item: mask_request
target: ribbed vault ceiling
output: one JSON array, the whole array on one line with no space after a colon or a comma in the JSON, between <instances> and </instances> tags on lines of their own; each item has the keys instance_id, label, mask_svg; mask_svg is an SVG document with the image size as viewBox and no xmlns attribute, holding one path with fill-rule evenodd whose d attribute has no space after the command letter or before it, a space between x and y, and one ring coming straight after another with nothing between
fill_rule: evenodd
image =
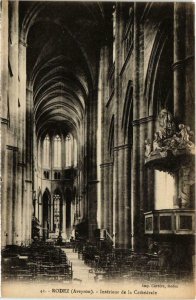
<instances>
[{"instance_id":1,"label":"ribbed vault ceiling","mask_svg":"<svg viewBox=\"0 0 196 300\"><path fill-rule=\"evenodd\" d=\"M107 35L108 25L105 21L105 15L110 9L112 3L104 5L94 2L41 2L25 2L20 3L22 22L21 27L27 31L27 77L33 88L34 111L35 115L36 129L38 135L42 135L54 129L69 132L76 133L78 129L83 123L88 104L91 99L92 91L97 86L99 53L101 44L105 41Z\"/></svg>"}]
</instances>

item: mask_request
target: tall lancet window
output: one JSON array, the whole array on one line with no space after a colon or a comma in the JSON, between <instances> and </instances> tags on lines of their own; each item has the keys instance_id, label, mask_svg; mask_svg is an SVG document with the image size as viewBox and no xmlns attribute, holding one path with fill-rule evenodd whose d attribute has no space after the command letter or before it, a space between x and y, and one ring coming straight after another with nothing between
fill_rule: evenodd
<instances>
[{"instance_id":1,"label":"tall lancet window","mask_svg":"<svg viewBox=\"0 0 196 300\"><path fill-rule=\"evenodd\" d=\"M59 135L56 135L54 139L54 167L57 168L61 168L61 139Z\"/></svg>"},{"instance_id":2,"label":"tall lancet window","mask_svg":"<svg viewBox=\"0 0 196 300\"><path fill-rule=\"evenodd\" d=\"M69 133L66 137L65 142L65 157L66 167L71 167L72 163L72 154L73 156L72 150L72 146L73 140L71 135Z\"/></svg>"},{"instance_id":3,"label":"tall lancet window","mask_svg":"<svg viewBox=\"0 0 196 300\"><path fill-rule=\"evenodd\" d=\"M48 135L46 135L46 136L43 143L43 166L47 168L51 167L50 166L50 139Z\"/></svg>"},{"instance_id":4,"label":"tall lancet window","mask_svg":"<svg viewBox=\"0 0 196 300\"><path fill-rule=\"evenodd\" d=\"M74 167L78 166L77 165L77 142L75 138L74 140Z\"/></svg>"},{"instance_id":5,"label":"tall lancet window","mask_svg":"<svg viewBox=\"0 0 196 300\"><path fill-rule=\"evenodd\" d=\"M116 32L116 10L114 7L115 10L113 12L113 64L115 61L115 48L116 40L115 42Z\"/></svg>"}]
</instances>

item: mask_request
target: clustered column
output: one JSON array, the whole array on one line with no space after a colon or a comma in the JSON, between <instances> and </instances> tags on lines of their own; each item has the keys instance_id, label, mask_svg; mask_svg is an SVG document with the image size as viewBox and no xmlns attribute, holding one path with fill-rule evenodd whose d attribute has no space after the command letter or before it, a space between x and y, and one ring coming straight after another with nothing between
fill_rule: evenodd
<instances>
[{"instance_id":1,"label":"clustered column","mask_svg":"<svg viewBox=\"0 0 196 300\"><path fill-rule=\"evenodd\" d=\"M26 46L25 42L19 39L19 5L18 1L10 2L3 1L2 6L2 11L3 19L2 26L3 38L5 37L7 41L3 41L2 57L2 82L3 86L2 91L3 104L2 117L2 123L8 126L2 144L3 148L3 165L2 172L3 184L2 225L3 238L2 241L2 246L9 244L16 244L20 245L21 243L28 244L30 241L31 233L32 211L32 171L31 166L32 150L32 135L28 130L31 126L29 116L31 119L30 111L32 110L31 101L26 105ZM26 139L26 132L28 135L28 139ZM9 15L9 23L8 20L8 13ZM26 125L26 119L28 122Z\"/></svg>"},{"instance_id":2,"label":"clustered column","mask_svg":"<svg viewBox=\"0 0 196 300\"><path fill-rule=\"evenodd\" d=\"M7 100L8 86L8 31L8 1L2 1L1 6L1 14L2 20L4 20L1 24L1 94L2 98L1 107L1 135L5 138L1 138L1 172L2 176L1 195L3 195L1 203L1 225L2 229L1 234L1 241L2 247L6 245L8 236L6 223L7 217L7 194L8 174L8 152L6 148L8 138L7 136L7 132L9 124L8 105L9 104Z\"/></svg>"},{"instance_id":3,"label":"clustered column","mask_svg":"<svg viewBox=\"0 0 196 300\"><path fill-rule=\"evenodd\" d=\"M173 65L174 79L174 114L175 118L178 123L184 123L194 128L195 124L195 120L193 111L194 109L193 105L194 101L194 57L195 55L194 44L191 39L194 34L194 23L192 17L194 7L194 3L185 3L175 2L174 5L174 61Z\"/></svg>"}]
</instances>

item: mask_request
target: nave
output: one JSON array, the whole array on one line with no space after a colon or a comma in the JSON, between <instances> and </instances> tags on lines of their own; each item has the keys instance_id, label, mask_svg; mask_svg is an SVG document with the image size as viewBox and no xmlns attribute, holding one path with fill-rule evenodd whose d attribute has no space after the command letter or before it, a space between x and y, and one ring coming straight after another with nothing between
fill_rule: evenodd
<instances>
[{"instance_id":1,"label":"nave","mask_svg":"<svg viewBox=\"0 0 196 300\"><path fill-rule=\"evenodd\" d=\"M194 4L187 2L157 2L35 1L2 1L1 19L2 23L1 74L2 107L1 112L1 248L5 282L11 279L36 281L43 280L84 282L88 274L95 282L113 280L138 280L145 275L144 280L183 280L193 276L195 268L195 128L195 85Z\"/></svg>"},{"instance_id":2,"label":"nave","mask_svg":"<svg viewBox=\"0 0 196 300\"><path fill-rule=\"evenodd\" d=\"M106 241L102 241L95 245L91 243L78 241L56 246L37 241L29 247L10 247L5 250L2 255L3 266L2 275L3 282L8 282L12 281L16 282L37 283L57 283L90 284L102 282L122 282L127 283L131 282L156 283L189 283L193 281L194 277L190 265L189 267L182 261L177 260L171 263L170 258L171 254L167 246L164 251L158 251L157 245L153 245L147 253L133 253L131 250L119 249L114 250Z\"/></svg>"}]
</instances>

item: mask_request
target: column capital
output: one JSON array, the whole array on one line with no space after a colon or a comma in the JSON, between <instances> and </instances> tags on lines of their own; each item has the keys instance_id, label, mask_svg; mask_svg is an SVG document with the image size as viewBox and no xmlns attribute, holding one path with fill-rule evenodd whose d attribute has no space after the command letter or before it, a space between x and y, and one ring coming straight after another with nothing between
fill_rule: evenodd
<instances>
[{"instance_id":1,"label":"column capital","mask_svg":"<svg viewBox=\"0 0 196 300\"><path fill-rule=\"evenodd\" d=\"M9 120L6 118L1 117L1 123L7 125L9 124Z\"/></svg>"},{"instance_id":2,"label":"column capital","mask_svg":"<svg viewBox=\"0 0 196 300\"><path fill-rule=\"evenodd\" d=\"M89 180L88 183L88 185L96 184L100 182L97 180Z\"/></svg>"},{"instance_id":3,"label":"column capital","mask_svg":"<svg viewBox=\"0 0 196 300\"><path fill-rule=\"evenodd\" d=\"M110 167L113 166L113 162L108 162L100 164L100 168L106 167Z\"/></svg>"},{"instance_id":4,"label":"column capital","mask_svg":"<svg viewBox=\"0 0 196 300\"><path fill-rule=\"evenodd\" d=\"M32 180L30 179L26 179L25 182L28 183L32 183Z\"/></svg>"},{"instance_id":5,"label":"column capital","mask_svg":"<svg viewBox=\"0 0 196 300\"><path fill-rule=\"evenodd\" d=\"M149 116L142 118L133 120L132 122L132 126L134 126L138 125L152 121L156 120L155 119L155 116L151 115L153 116Z\"/></svg>"},{"instance_id":6,"label":"column capital","mask_svg":"<svg viewBox=\"0 0 196 300\"><path fill-rule=\"evenodd\" d=\"M18 147L10 145L6 145L6 149L11 150L17 152L18 151Z\"/></svg>"},{"instance_id":7,"label":"column capital","mask_svg":"<svg viewBox=\"0 0 196 300\"><path fill-rule=\"evenodd\" d=\"M174 63L173 62L172 69L175 70L181 68L185 68L187 63L188 63L193 60L195 56L193 55L186 57L183 59L179 60Z\"/></svg>"},{"instance_id":8,"label":"column capital","mask_svg":"<svg viewBox=\"0 0 196 300\"><path fill-rule=\"evenodd\" d=\"M28 86L26 86L26 90L29 92L33 92L33 88Z\"/></svg>"},{"instance_id":9,"label":"column capital","mask_svg":"<svg viewBox=\"0 0 196 300\"><path fill-rule=\"evenodd\" d=\"M26 165L26 163L21 161L19 161L18 164L18 166L24 168Z\"/></svg>"},{"instance_id":10,"label":"column capital","mask_svg":"<svg viewBox=\"0 0 196 300\"><path fill-rule=\"evenodd\" d=\"M20 38L19 40L19 44L24 46L26 49L28 46L28 45L23 38Z\"/></svg>"},{"instance_id":11,"label":"column capital","mask_svg":"<svg viewBox=\"0 0 196 300\"><path fill-rule=\"evenodd\" d=\"M114 147L114 151L125 150L123 149L127 149L131 146L128 144L122 144L124 145L119 145Z\"/></svg>"}]
</instances>

